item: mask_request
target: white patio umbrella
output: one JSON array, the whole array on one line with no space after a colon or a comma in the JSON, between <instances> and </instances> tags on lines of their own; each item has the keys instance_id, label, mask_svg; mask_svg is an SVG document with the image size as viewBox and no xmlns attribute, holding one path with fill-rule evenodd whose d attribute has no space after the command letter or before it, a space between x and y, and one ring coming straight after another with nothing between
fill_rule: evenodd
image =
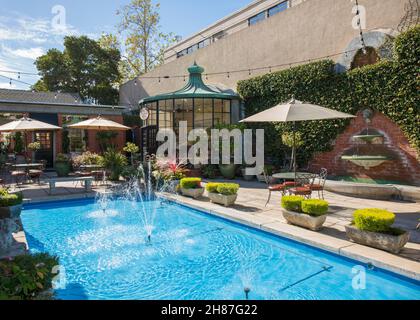
<instances>
[{"instance_id":1,"label":"white patio umbrella","mask_svg":"<svg viewBox=\"0 0 420 320\"><path fill-rule=\"evenodd\" d=\"M274 107L261 112L248 118L242 120L239 122L245 122L249 123L256 122L293 122L293 144L296 145L296 129L295 131L296 122L305 121L325 120L351 118L356 118L353 115L337 111L308 103L304 103L293 98L287 104L280 104ZM293 165L296 179L296 152L294 152Z\"/></svg>"},{"instance_id":2,"label":"white patio umbrella","mask_svg":"<svg viewBox=\"0 0 420 320\"><path fill-rule=\"evenodd\" d=\"M96 117L98 118L94 118L74 124L68 126L68 128L77 129L89 130L106 131L126 131L131 129L128 127L113 121L106 119L105 119L100 116Z\"/></svg>"},{"instance_id":3,"label":"white patio umbrella","mask_svg":"<svg viewBox=\"0 0 420 320\"><path fill-rule=\"evenodd\" d=\"M23 132L25 135L25 154L27 150L26 141L27 143L27 132L40 131L51 131L63 129L60 127L43 122L26 117L22 118L0 126L0 132Z\"/></svg>"}]
</instances>

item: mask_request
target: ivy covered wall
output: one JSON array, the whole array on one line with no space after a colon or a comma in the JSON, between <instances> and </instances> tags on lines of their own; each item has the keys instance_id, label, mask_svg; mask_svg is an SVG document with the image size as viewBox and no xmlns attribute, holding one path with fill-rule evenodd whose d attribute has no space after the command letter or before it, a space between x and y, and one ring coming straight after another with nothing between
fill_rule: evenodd
<instances>
[{"instance_id":1,"label":"ivy covered wall","mask_svg":"<svg viewBox=\"0 0 420 320\"><path fill-rule=\"evenodd\" d=\"M420 153L420 96L418 92L420 85L419 71L420 63L420 27L419 25L396 37L394 44L394 58L390 60L384 60L376 64L338 74L334 72L334 61L326 60L303 65L243 81L238 83L238 91L245 102L245 115L249 116L288 100L293 96L298 100L312 103L344 112L354 114L363 109L370 108L380 112L388 117L400 127L413 147ZM311 121L299 123L298 128L305 143L298 151L298 160L301 165L306 163L318 152L331 151L331 144L336 138L349 124L350 120L334 120L332 121ZM277 160L283 159L286 153L281 141L281 133L291 130L291 124L282 123L278 124L260 124L248 126L266 129L266 158Z\"/></svg>"}]
</instances>

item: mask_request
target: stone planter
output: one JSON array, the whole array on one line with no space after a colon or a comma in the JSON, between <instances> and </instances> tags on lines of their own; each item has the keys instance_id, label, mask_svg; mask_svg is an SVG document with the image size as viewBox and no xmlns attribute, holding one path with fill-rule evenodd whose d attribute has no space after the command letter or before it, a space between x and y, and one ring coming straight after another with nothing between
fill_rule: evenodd
<instances>
[{"instance_id":1,"label":"stone planter","mask_svg":"<svg viewBox=\"0 0 420 320\"><path fill-rule=\"evenodd\" d=\"M235 202L237 198L237 194L233 195L224 195L216 193L208 193L208 196L212 203L215 203L223 205L227 207L233 205Z\"/></svg>"},{"instance_id":2,"label":"stone planter","mask_svg":"<svg viewBox=\"0 0 420 320\"><path fill-rule=\"evenodd\" d=\"M282 208L283 216L289 224L291 224L303 227L310 230L317 231L321 229L326 220L327 215L325 215L317 217L312 216L302 213L293 212Z\"/></svg>"},{"instance_id":3,"label":"stone planter","mask_svg":"<svg viewBox=\"0 0 420 320\"><path fill-rule=\"evenodd\" d=\"M348 225L350 226L345 226L347 237L354 242L363 245L369 246L396 254L404 247L409 240L409 233L407 232L401 235L394 235L382 233L372 232L361 230L357 228L353 225Z\"/></svg>"},{"instance_id":4,"label":"stone planter","mask_svg":"<svg viewBox=\"0 0 420 320\"><path fill-rule=\"evenodd\" d=\"M250 181L254 180L255 176L256 175L246 175L245 173L246 169L241 169L241 172L243 177L245 181Z\"/></svg>"},{"instance_id":5,"label":"stone planter","mask_svg":"<svg viewBox=\"0 0 420 320\"><path fill-rule=\"evenodd\" d=\"M0 207L0 219L18 219L20 216L22 208L22 204L17 205L8 207Z\"/></svg>"},{"instance_id":6,"label":"stone planter","mask_svg":"<svg viewBox=\"0 0 420 320\"><path fill-rule=\"evenodd\" d=\"M204 188L200 188L190 189L181 188L181 191L182 195L196 199L200 197L204 194Z\"/></svg>"}]
</instances>

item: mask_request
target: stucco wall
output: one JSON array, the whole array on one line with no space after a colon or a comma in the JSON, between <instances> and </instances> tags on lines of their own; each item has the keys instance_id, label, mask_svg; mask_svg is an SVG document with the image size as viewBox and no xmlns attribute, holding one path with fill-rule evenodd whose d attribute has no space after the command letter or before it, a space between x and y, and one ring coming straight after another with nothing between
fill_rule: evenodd
<instances>
[{"instance_id":1,"label":"stucco wall","mask_svg":"<svg viewBox=\"0 0 420 320\"><path fill-rule=\"evenodd\" d=\"M195 61L205 68L205 73L244 69L302 61L333 54L344 51L352 40L358 36L358 30L353 29L352 24L353 17L352 8L354 4L348 0L310 0L302 3L255 25L239 31L220 40L205 48L166 64L148 73L147 76L183 75L187 73L186 69ZM366 8L366 31L377 29L396 29L404 14L404 6L408 0L360 0L359 4ZM134 80L123 85L120 90L120 104L136 106L140 99L148 96L180 89L185 83L182 78L168 79L162 79L160 83L155 79L138 79L136 86ZM231 73L229 79L226 74L208 76L206 82L224 85L235 90L238 81L269 72L262 70L249 75L248 70L241 73ZM337 61L342 57L336 56L333 60Z\"/></svg>"}]
</instances>

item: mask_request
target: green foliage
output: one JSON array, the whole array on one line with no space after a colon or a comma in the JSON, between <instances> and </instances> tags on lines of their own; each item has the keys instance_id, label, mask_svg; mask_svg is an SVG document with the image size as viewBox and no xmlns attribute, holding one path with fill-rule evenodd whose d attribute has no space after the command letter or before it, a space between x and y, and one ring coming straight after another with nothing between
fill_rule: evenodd
<instances>
[{"instance_id":1,"label":"green foliage","mask_svg":"<svg viewBox=\"0 0 420 320\"><path fill-rule=\"evenodd\" d=\"M184 189L192 189L201 188L201 178L184 178L180 180L180 187Z\"/></svg>"},{"instance_id":2,"label":"green foliage","mask_svg":"<svg viewBox=\"0 0 420 320\"><path fill-rule=\"evenodd\" d=\"M63 130L62 133L62 149L65 154L66 152L66 154L70 152L70 144L69 131L67 130Z\"/></svg>"},{"instance_id":3,"label":"green foliage","mask_svg":"<svg viewBox=\"0 0 420 320\"><path fill-rule=\"evenodd\" d=\"M304 197L298 196L283 196L281 201L282 205L283 208L290 211L298 212L302 212L302 202L305 200Z\"/></svg>"},{"instance_id":4,"label":"green foliage","mask_svg":"<svg viewBox=\"0 0 420 320\"><path fill-rule=\"evenodd\" d=\"M120 52L117 48L103 47L96 41L84 36L66 36L64 39L64 52L57 49L50 49L45 55L38 57L35 63L42 78L35 84L34 89L45 91L77 92L81 95L83 99L92 99L97 101L101 104L110 104L114 105L118 104L118 91L114 85L120 80L119 65L121 57Z\"/></svg>"},{"instance_id":5,"label":"green foliage","mask_svg":"<svg viewBox=\"0 0 420 320\"><path fill-rule=\"evenodd\" d=\"M14 146L14 152L18 154L21 154L24 150L24 143L22 135L20 132L16 132L14 136L15 145Z\"/></svg>"},{"instance_id":6,"label":"green foliage","mask_svg":"<svg viewBox=\"0 0 420 320\"><path fill-rule=\"evenodd\" d=\"M45 291L51 289L52 285L52 281L55 274L52 273L53 267L58 265L58 258L42 253L43 254L27 255L23 255L10 259L0 260L0 300L30 300L39 299L40 294Z\"/></svg>"},{"instance_id":7,"label":"green foliage","mask_svg":"<svg viewBox=\"0 0 420 320\"><path fill-rule=\"evenodd\" d=\"M217 193L224 195L236 195L240 187L239 184L229 183L220 183L217 187Z\"/></svg>"},{"instance_id":8,"label":"green foliage","mask_svg":"<svg viewBox=\"0 0 420 320\"><path fill-rule=\"evenodd\" d=\"M303 145L303 141L302 136L300 132L295 132L295 138L292 137L294 136L293 133L293 132L286 132L282 134L282 143L290 148L297 147L299 147Z\"/></svg>"},{"instance_id":9,"label":"green foliage","mask_svg":"<svg viewBox=\"0 0 420 320\"><path fill-rule=\"evenodd\" d=\"M217 193L217 189L220 184L221 183L208 183L207 182L206 187L207 192L212 193Z\"/></svg>"},{"instance_id":10,"label":"green foliage","mask_svg":"<svg viewBox=\"0 0 420 320\"><path fill-rule=\"evenodd\" d=\"M110 177L108 178L112 181L118 181L122 172L124 168L128 163L127 159L124 155L117 151L113 149L108 149L104 154L100 162L101 165L110 172Z\"/></svg>"},{"instance_id":11,"label":"green foliage","mask_svg":"<svg viewBox=\"0 0 420 320\"><path fill-rule=\"evenodd\" d=\"M159 23L160 19L159 11L160 5L154 3L150 0L130 0L130 2L117 11L117 15L121 15L121 21L119 25L119 33L125 37L125 45L127 53L125 68L123 72L124 77L128 80L148 72L157 66L163 63L163 55L166 48L176 41L173 34L165 34L161 32Z\"/></svg>"},{"instance_id":12,"label":"green foliage","mask_svg":"<svg viewBox=\"0 0 420 320\"><path fill-rule=\"evenodd\" d=\"M31 142L33 143L29 143L27 147L28 149L28 150L32 151L36 151L41 149L41 145L40 142Z\"/></svg>"},{"instance_id":13,"label":"green foliage","mask_svg":"<svg viewBox=\"0 0 420 320\"><path fill-rule=\"evenodd\" d=\"M271 176L273 174L275 167L272 165L265 165L264 167L264 171L266 175Z\"/></svg>"},{"instance_id":14,"label":"green foliage","mask_svg":"<svg viewBox=\"0 0 420 320\"><path fill-rule=\"evenodd\" d=\"M202 175L206 178L210 179L214 179L217 175L218 170L216 166L214 165L206 165L202 167Z\"/></svg>"},{"instance_id":15,"label":"green foliage","mask_svg":"<svg viewBox=\"0 0 420 320\"><path fill-rule=\"evenodd\" d=\"M417 91L420 84L418 73L420 42L420 27L416 27L396 38L394 49L398 58L394 61L382 61L374 65L367 66L344 73L338 74L334 72L334 62L329 60L311 63L239 82L238 91L245 101L246 105L246 116L250 116L280 103L287 101L294 95L297 99L352 114L369 107L384 114L400 126L413 147L420 151L420 96ZM297 153L298 163L302 165L308 162L316 152L331 151L333 141L349 125L349 120L334 120L332 121L310 121L298 123L298 127L302 140L302 145ZM251 128L265 128L265 142L266 156L275 159L282 159L285 155L283 149L279 148L278 137L292 131L292 123L280 123L276 124L247 124Z\"/></svg>"},{"instance_id":16,"label":"green foliage","mask_svg":"<svg viewBox=\"0 0 420 320\"><path fill-rule=\"evenodd\" d=\"M136 144L129 142L128 141L126 145L123 149L123 151L128 153L133 154L138 153L140 149L139 148Z\"/></svg>"},{"instance_id":17,"label":"green foliage","mask_svg":"<svg viewBox=\"0 0 420 320\"><path fill-rule=\"evenodd\" d=\"M323 200L313 199L309 199L311 200L303 200L301 204L302 212L312 216L321 216L327 214L329 208L329 204L327 201Z\"/></svg>"},{"instance_id":18,"label":"green foliage","mask_svg":"<svg viewBox=\"0 0 420 320\"><path fill-rule=\"evenodd\" d=\"M364 209L356 210L353 215L355 224L358 229L367 231L376 232L382 232L386 233L390 230L391 226L395 221L395 214L386 210L373 208L374 209Z\"/></svg>"},{"instance_id":19,"label":"green foliage","mask_svg":"<svg viewBox=\"0 0 420 320\"><path fill-rule=\"evenodd\" d=\"M22 204L23 200L23 196L22 192L13 193L9 193L8 189L3 188L1 189L0 190L0 207L8 207L17 205Z\"/></svg>"},{"instance_id":20,"label":"green foliage","mask_svg":"<svg viewBox=\"0 0 420 320\"><path fill-rule=\"evenodd\" d=\"M57 154L56 158L56 162L68 162L70 161L68 156L64 154L60 153L61 154Z\"/></svg>"},{"instance_id":21,"label":"green foliage","mask_svg":"<svg viewBox=\"0 0 420 320\"><path fill-rule=\"evenodd\" d=\"M126 179L138 179L143 178L143 172L140 168L140 167L131 166L127 166L123 168L121 172L121 176L122 176Z\"/></svg>"},{"instance_id":22,"label":"green foliage","mask_svg":"<svg viewBox=\"0 0 420 320\"><path fill-rule=\"evenodd\" d=\"M114 142L114 139L116 139L118 135L118 132L112 131L98 131L96 135L97 140L99 144L99 146L102 152L104 152L109 149L111 148L115 149L116 145L112 142Z\"/></svg>"}]
</instances>

